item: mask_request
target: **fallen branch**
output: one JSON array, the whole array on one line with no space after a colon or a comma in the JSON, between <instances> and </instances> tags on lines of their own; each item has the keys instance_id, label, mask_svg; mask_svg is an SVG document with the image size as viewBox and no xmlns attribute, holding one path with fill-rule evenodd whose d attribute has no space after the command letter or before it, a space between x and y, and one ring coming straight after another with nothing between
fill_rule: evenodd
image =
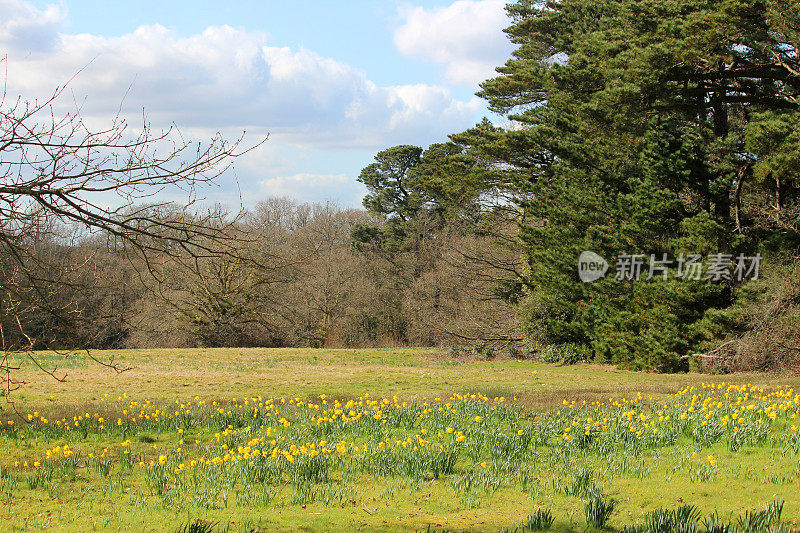
<instances>
[{"instance_id":1,"label":"fallen branch","mask_svg":"<svg viewBox=\"0 0 800 533\"><path fill-rule=\"evenodd\" d=\"M724 343L710 351L705 353L688 354L680 357L681 360L685 360L694 357L705 359L721 359L727 357L726 355L714 355L715 353L720 351L722 348L735 342L735 340L731 340Z\"/></svg>"}]
</instances>

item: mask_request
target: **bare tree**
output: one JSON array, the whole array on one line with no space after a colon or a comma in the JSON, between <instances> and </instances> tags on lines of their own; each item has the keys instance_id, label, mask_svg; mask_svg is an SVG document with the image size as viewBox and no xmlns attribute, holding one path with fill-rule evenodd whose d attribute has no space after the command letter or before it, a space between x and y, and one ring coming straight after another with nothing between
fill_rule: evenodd
<instances>
[{"instance_id":1,"label":"bare tree","mask_svg":"<svg viewBox=\"0 0 800 533\"><path fill-rule=\"evenodd\" d=\"M3 356L0 362L0 381L7 394L23 383L13 377L21 354L57 380L65 377L39 364L34 349L60 346L56 339L73 338L72 346L81 345L74 324L81 311L75 302L77 293L99 283L85 267L92 262L86 247L73 247L75 236L102 235L116 255L136 262L138 274L157 274L150 261L154 257L190 261L222 255L234 256L237 250L225 225L234 225L236 216L221 225L214 211L205 216L197 215L198 187L213 182L226 171L234 159L259 145L242 148L241 138L229 143L218 133L207 143L188 142L175 126L162 131L154 130L144 117L135 129L118 113L106 128L92 129L80 114L80 110L58 114L58 105L67 85L58 88L43 102L10 97L5 89L0 100L0 307L0 339ZM178 210L169 205L169 217L160 215L160 209L168 206L159 200L164 193L182 193L188 200ZM112 360L96 361L118 371L124 370ZM31 327L32 316L47 317L38 327Z\"/></svg>"}]
</instances>

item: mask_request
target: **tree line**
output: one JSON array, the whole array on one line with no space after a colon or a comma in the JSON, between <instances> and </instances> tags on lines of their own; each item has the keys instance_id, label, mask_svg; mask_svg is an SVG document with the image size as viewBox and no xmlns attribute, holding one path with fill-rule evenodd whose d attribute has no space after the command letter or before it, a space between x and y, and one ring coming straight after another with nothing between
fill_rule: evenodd
<instances>
[{"instance_id":1,"label":"tree line","mask_svg":"<svg viewBox=\"0 0 800 533\"><path fill-rule=\"evenodd\" d=\"M368 188L363 211L272 198L243 213L207 212L142 203L141 187L191 183L234 155L225 149L207 152L197 165L113 183L112 189L131 191L123 207L109 212L87 203L83 194L101 192L108 179L95 138L76 143L93 154L82 160L70 137L61 141L62 152L53 157L50 140L40 137L33 179L17 172L13 162L3 167L15 183L0 188L3 205L3 337L5 346L284 346L473 345L516 346L550 360L591 360L656 371L684 370L693 362L720 369L796 367L800 353L800 289L798 180L800 176L800 13L795 2L782 0L558 0L520 0L506 7L512 23L506 31L516 51L478 93L501 119L483 122L428 147L401 145L380 150L357 178ZM668 273L635 280L614 276L613 265L635 255L643 272L652 271L659 258L713 257L732 270L738 257L761 257L758 280L727 275L684 279ZM129 155L116 177L164 164L141 154L149 139L127 145L112 137L103 141ZM578 276L578 258L588 250L612 263L610 275L587 284ZM5 114L3 154L25 149L11 127L26 114ZM49 163L74 178L59 188Z\"/></svg>"},{"instance_id":2,"label":"tree line","mask_svg":"<svg viewBox=\"0 0 800 533\"><path fill-rule=\"evenodd\" d=\"M112 235L102 231L66 244L56 237L70 231L41 231L29 248L33 260L63 272L31 282L29 298L5 307L4 328L6 346L35 349L98 348L297 346L318 347L353 347L409 345L474 344L487 338L508 343L519 340L517 310L496 293L497 267L481 260L495 244L492 235L475 233L442 219L414 220L415 226L405 226L402 245L363 237L377 228L387 233L398 231L363 209L343 209L333 204L300 204L288 198L270 198L245 211L232 214L220 209L205 217L206 228L214 220L219 234L207 244L215 253L202 256L179 250L133 254ZM170 209L160 206L146 216L153 220L170 220ZM40 305L40 290L47 290L49 306ZM64 312L52 312L55 304ZM496 221L497 229L508 222Z\"/></svg>"},{"instance_id":3,"label":"tree line","mask_svg":"<svg viewBox=\"0 0 800 533\"><path fill-rule=\"evenodd\" d=\"M45 102L1 99L0 104L0 294L0 377L6 394L23 384L14 377L22 356L58 380L64 376L42 364L38 350L177 347L357 347L411 345L513 345L521 340L517 308L499 286L513 287L520 262L516 242L516 210L507 203L490 202L487 187L459 187L457 195L438 186L479 165L469 157L459 158L452 143L422 149L407 146L380 153L361 178L383 180L398 191L369 194L366 209L345 209L332 204L300 204L288 198L269 198L237 213L220 206L203 208L197 191L216 180L235 159L266 140L244 147L241 139L230 144L218 135L205 144L185 141L178 130L154 131L147 123L132 125L116 116L106 129L94 130L76 113L58 114L60 88ZM122 372L112 352L89 354L99 363ZM185 204L155 201L161 193L186 193ZM444 161L453 168L439 176L428 174Z\"/></svg>"},{"instance_id":4,"label":"tree line","mask_svg":"<svg viewBox=\"0 0 800 533\"><path fill-rule=\"evenodd\" d=\"M685 370L692 361L718 369L796 367L800 358L800 313L798 180L800 176L800 11L796 2L777 0L618 0L521 0L506 7L513 24L505 30L516 49L494 78L482 83L479 94L503 120L483 122L429 149L415 167L419 175L405 171L419 152L402 146L382 152L359 178L371 189L364 206L389 217L390 225L381 237L388 242L426 205L459 210L468 218L482 196L501 192L506 205L516 210L516 238L523 264L514 266L512 277L499 282L509 302L517 302L526 339L531 348L550 358L576 358L659 371ZM663 258L714 257L716 276L683 279L671 274L643 277L638 282L611 274L593 283L581 282L576 264L583 251L591 251L612 263L636 257L645 273ZM737 258L761 258L758 280L734 277ZM387 155L399 163L386 164Z\"/></svg>"}]
</instances>

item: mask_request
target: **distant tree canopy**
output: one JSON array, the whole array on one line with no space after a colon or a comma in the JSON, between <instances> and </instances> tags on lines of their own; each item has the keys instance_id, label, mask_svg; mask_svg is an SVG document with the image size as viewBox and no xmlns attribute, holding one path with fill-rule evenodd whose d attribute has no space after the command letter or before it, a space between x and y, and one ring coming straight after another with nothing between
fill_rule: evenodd
<instances>
[{"instance_id":1,"label":"distant tree canopy","mask_svg":"<svg viewBox=\"0 0 800 533\"><path fill-rule=\"evenodd\" d=\"M582 250L593 250L611 262L623 252L677 258L681 254L762 254L774 272L796 263L800 244L798 198L800 171L800 58L800 7L795 1L698 0L573 0L545 1L521 0L507 7L512 23L506 31L517 48L496 77L483 83L479 95L511 124L500 128L485 121L469 130L451 136L451 143L432 146L407 169L413 180L404 182L406 208L394 212L405 223L427 202L461 208L494 184L506 183L519 210L519 240L527 268L519 276L524 326L533 345L570 345L590 359L664 371L685 368L687 355L711 350L732 337L741 340L758 332L752 316L745 319L748 299L797 297L797 285L773 295L763 279L747 289L735 280L684 281L657 276L647 282L623 283L608 279L585 285L577 277L577 259ZM784 343L800 330L798 308L789 306L782 315ZM480 172L461 160L466 155L480 162ZM375 213L381 213L370 198L364 204ZM372 189L377 180L362 180ZM398 181L383 180L391 188Z\"/></svg>"},{"instance_id":2,"label":"distant tree canopy","mask_svg":"<svg viewBox=\"0 0 800 533\"><path fill-rule=\"evenodd\" d=\"M380 230L377 225L354 227L353 236L354 243L358 248L370 243L379 243L387 249L398 249L415 221L426 215L441 219L448 209L458 208L465 201L459 191L476 162L464 154L462 148L453 143L433 144L427 150L411 145L400 145L380 151L374 157L375 161L364 168L357 179L367 187L368 192L363 201L363 205L369 212L385 218L386 222Z\"/></svg>"},{"instance_id":3,"label":"distant tree canopy","mask_svg":"<svg viewBox=\"0 0 800 533\"><path fill-rule=\"evenodd\" d=\"M369 191L363 202L365 207L375 213L385 215L405 221L412 217L424 201L419 185L413 175L414 169L419 165L422 152L421 148L409 145L401 145L378 152L375 157L375 162L367 166L361 171L358 180L366 185Z\"/></svg>"},{"instance_id":4,"label":"distant tree canopy","mask_svg":"<svg viewBox=\"0 0 800 533\"><path fill-rule=\"evenodd\" d=\"M123 122L92 134L78 117L56 120L47 107L0 101L0 164L5 180L0 186L0 382L11 390L12 352L45 347L276 346L475 345L477 353L526 340L531 350L658 371L685 370L699 353L722 369L800 366L800 95L800 7L795 0L521 0L506 7L513 23L506 31L517 50L478 93L501 118L495 125L487 119L428 147L401 145L379 151L357 178L368 188L363 211L272 198L235 217L215 209L204 215L170 205L138 205L163 187L192 187L214 179L240 151L217 138L201 152L179 141L169 153L154 150L164 136L146 131L128 142ZM763 256L760 280L685 278L647 274L657 259L694 255ZM576 265L583 250L598 253L612 265L609 277L583 284ZM640 281L614 280L614 263L625 254L643 254ZM119 209L89 202L96 193L119 195Z\"/></svg>"},{"instance_id":5,"label":"distant tree canopy","mask_svg":"<svg viewBox=\"0 0 800 533\"><path fill-rule=\"evenodd\" d=\"M19 365L8 355L22 353L29 362L59 380L54 371L43 366L34 350L46 348L81 347L117 342L127 334L117 311L132 300L132 290L121 274L122 265L129 266L128 277L152 275L156 264L167 259L192 263L203 258L231 254L235 248L225 232L236 220L221 221L212 210L205 217L187 207L176 209L167 203L143 205L161 191L185 191L190 205L198 187L211 183L228 168L234 159L249 149L239 149L239 141L229 143L217 134L206 144L186 142L177 130L154 131L145 120L135 132L117 115L106 128L92 129L77 110L62 114L57 111L59 98L67 91L63 85L48 100L34 101L11 97L5 89L0 97L0 385L6 395L23 383L13 377ZM120 370L112 357L99 363Z\"/></svg>"}]
</instances>

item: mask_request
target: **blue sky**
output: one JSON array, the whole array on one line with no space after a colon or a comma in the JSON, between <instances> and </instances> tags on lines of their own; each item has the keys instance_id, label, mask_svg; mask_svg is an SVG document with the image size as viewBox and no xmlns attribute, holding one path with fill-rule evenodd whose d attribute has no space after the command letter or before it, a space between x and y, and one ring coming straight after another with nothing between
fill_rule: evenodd
<instances>
[{"instance_id":1,"label":"blue sky","mask_svg":"<svg viewBox=\"0 0 800 533\"><path fill-rule=\"evenodd\" d=\"M507 24L501 0L410 1L350 0L241 1L222 7L219 2L182 0L122 2L0 0L0 49L7 57L9 87L25 97L41 97L83 67L70 90L85 103L82 112L99 125L120 107L133 116L143 108L155 126L174 122L192 138L207 138L218 130L231 137L245 128L252 139L269 132L270 141L236 164L235 175L229 176L214 198L235 203L240 189L247 205L269 196L286 195L302 201L334 200L345 206L358 206L365 190L354 180L376 151L400 142L426 146L477 122L486 113L485 104L474 96L480 82L508 57L511 47L501 30Z\"/></svg>"}]
</instances>

